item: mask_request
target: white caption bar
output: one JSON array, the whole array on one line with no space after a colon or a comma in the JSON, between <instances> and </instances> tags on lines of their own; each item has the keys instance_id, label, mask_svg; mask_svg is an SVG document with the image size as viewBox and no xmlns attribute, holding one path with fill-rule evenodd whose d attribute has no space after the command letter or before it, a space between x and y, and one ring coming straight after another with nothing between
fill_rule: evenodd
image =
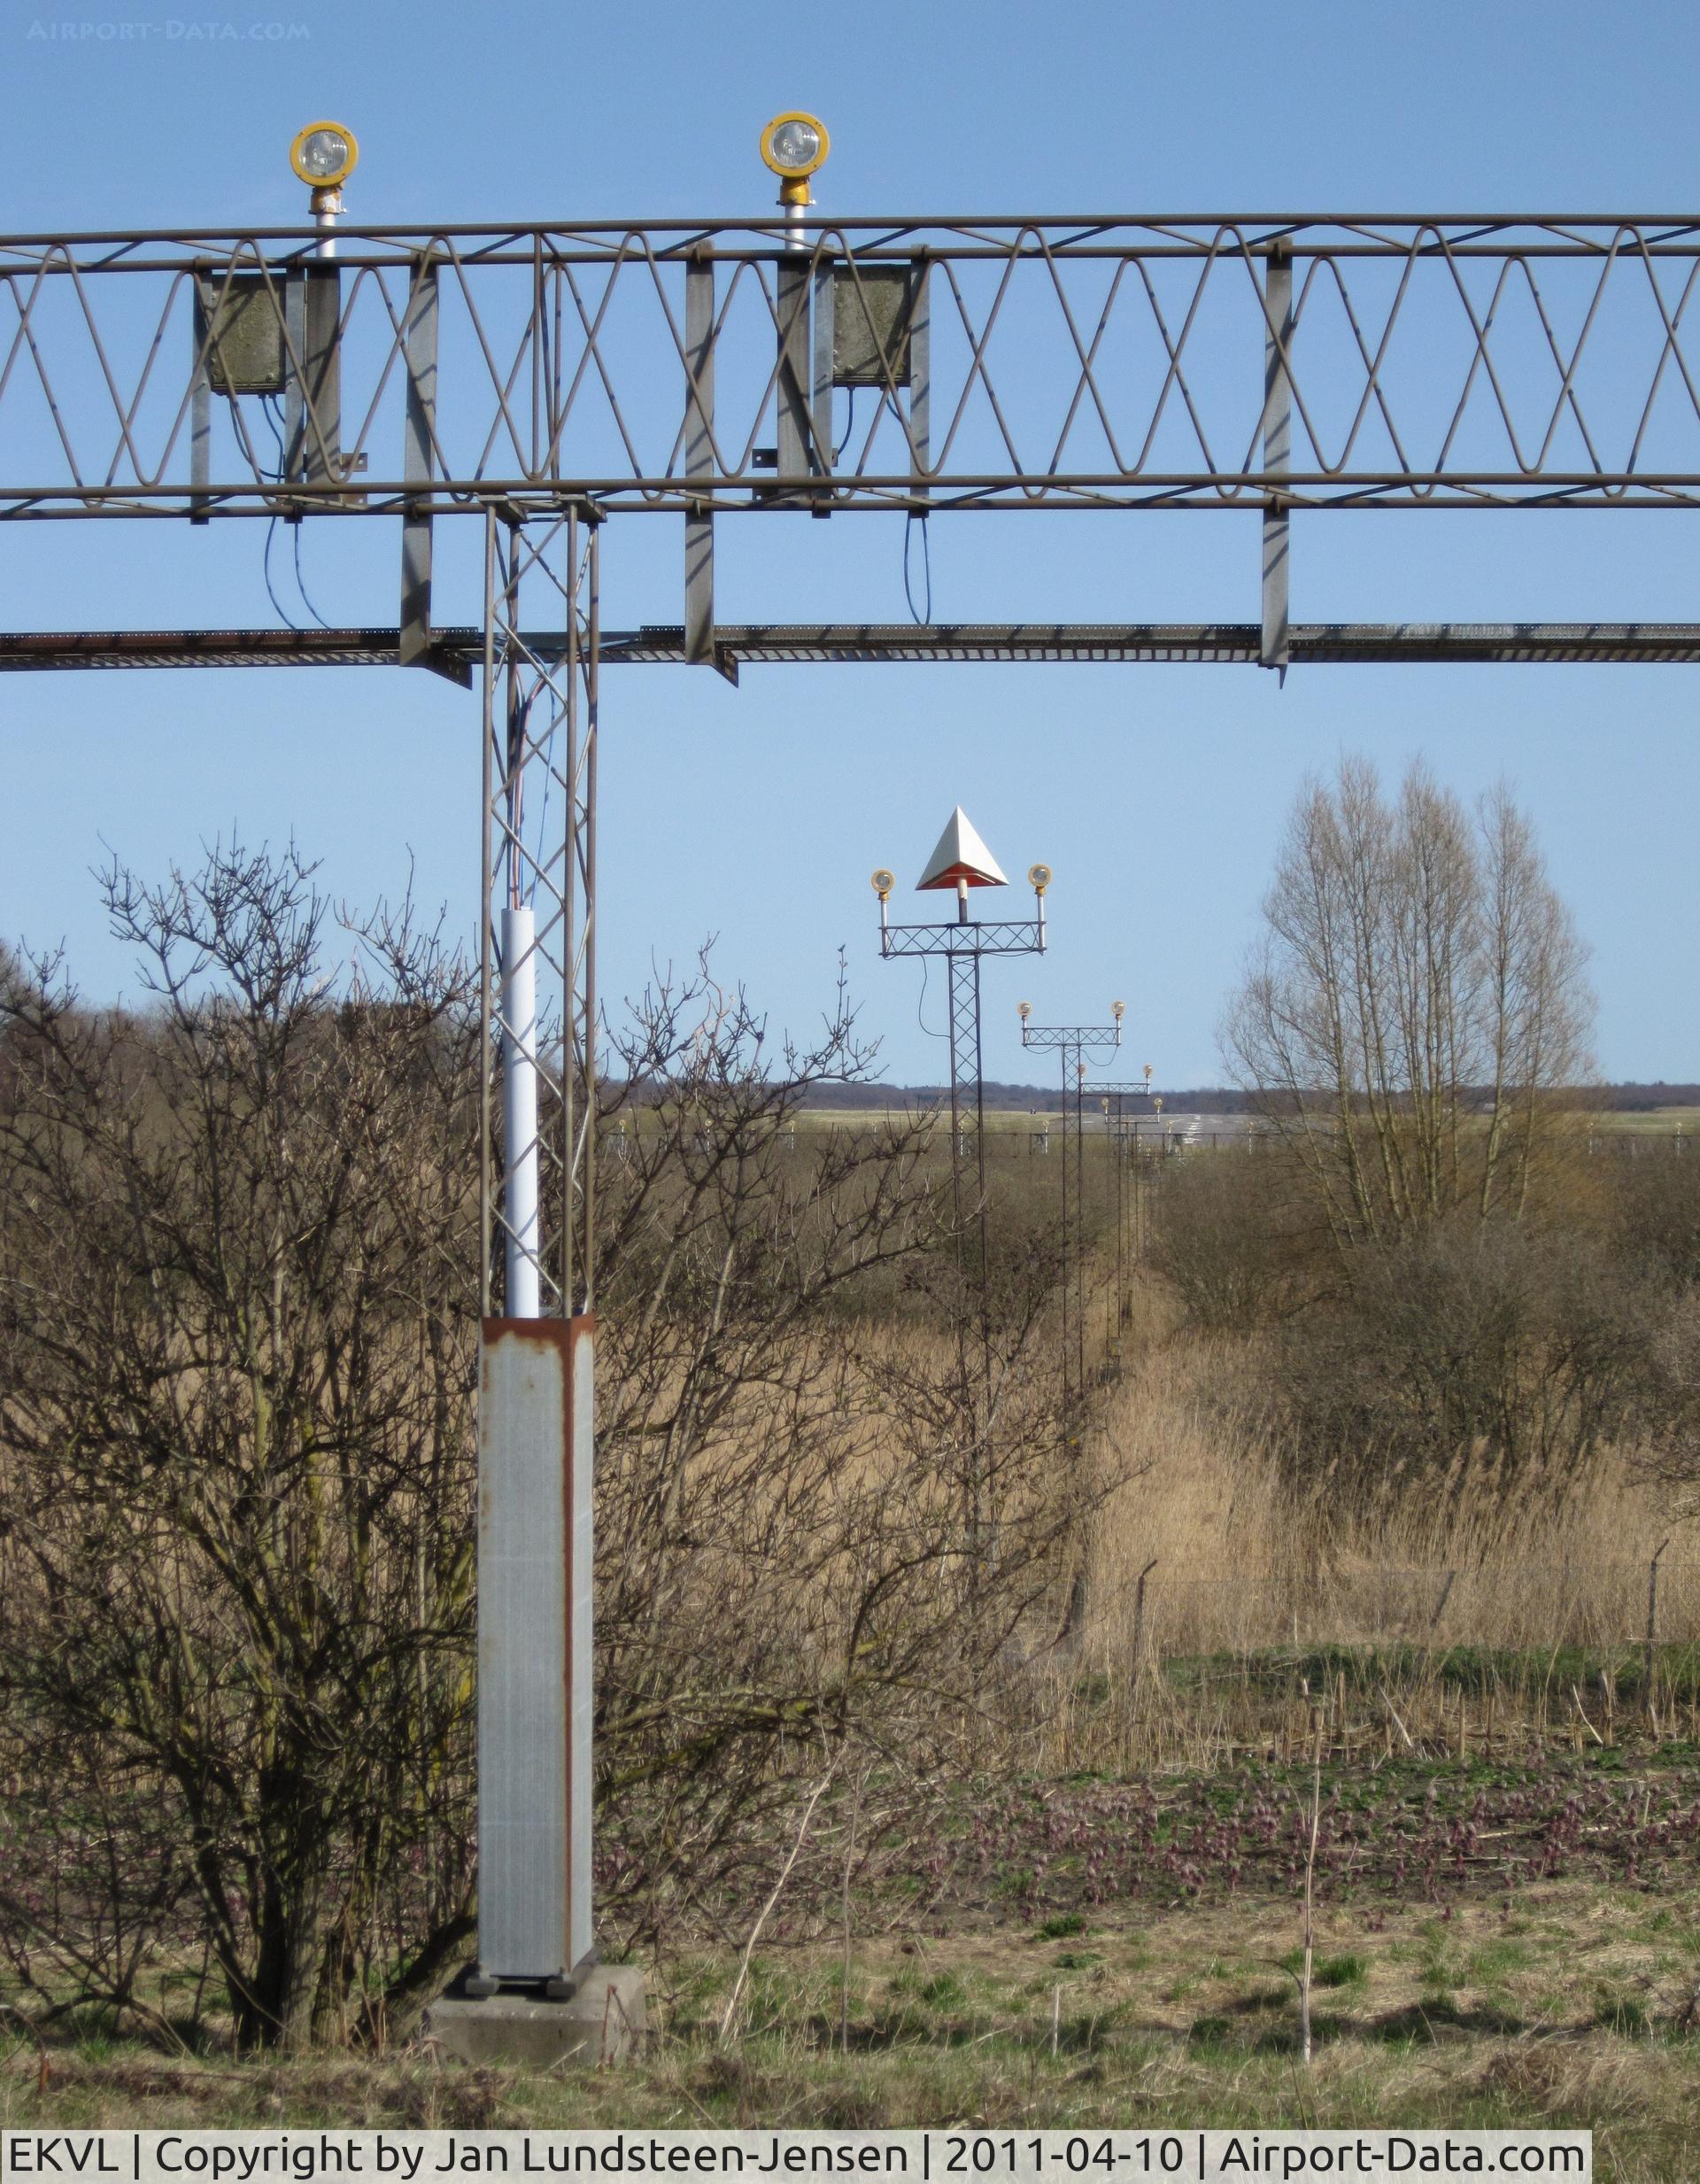
<instances>
[{"instance_id":1,"label":"white caption bar","mask_svg":"<svg viewBox=\"0 0 1700 2184\"><path fill-rule=\"evenodd\" d=\"M1591 2133L1381 2131L784 2132L636 2131L256 2131L0 2133L0 2180L121 2180L123 2184L340 2184L344 2178L389 2179L409 2184L441 2178L693 2177L724 2179L869 2176L933 2184L1012 2180L1017 2184L1102 2184L1169 2177L1204 2184L1244 2184L1244 2180L1471 2177L1561 2179L1592 2184Z\"/></svg>"}]
</instances>

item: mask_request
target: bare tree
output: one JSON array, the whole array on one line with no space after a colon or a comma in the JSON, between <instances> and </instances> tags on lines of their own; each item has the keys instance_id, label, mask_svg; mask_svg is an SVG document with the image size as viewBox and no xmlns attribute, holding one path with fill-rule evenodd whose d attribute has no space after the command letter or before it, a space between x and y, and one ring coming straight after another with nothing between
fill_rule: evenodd
<instances>
[{"instance_id":1,"label":"bare tree","mask_svg":"<svg viewBox=\"0 0 1700 2184\"><path fill-rule=\"evenodd\" d=\"M1326 1234L1338 1251L1390 1240L1467 1208L1481 1217L1526 1212L1566 1092L1586 1073L1593 1001L1582 978L1586 956L1567 910L1547 879L1528 820L1501 786L1471 814L1418 763L1391 802L1367 761L1346 759L1333 784L1312 782L1295 807L1263 906L1266 932L1225 1020L1224 1049L1235 1080L1301 1162Z\"/></svg>"}]
</instances>

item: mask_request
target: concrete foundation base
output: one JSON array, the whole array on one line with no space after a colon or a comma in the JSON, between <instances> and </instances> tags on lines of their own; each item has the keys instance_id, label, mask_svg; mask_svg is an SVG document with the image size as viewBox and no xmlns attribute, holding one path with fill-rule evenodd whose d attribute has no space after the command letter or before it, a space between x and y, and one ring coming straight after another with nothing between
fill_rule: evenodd
<instances>
[{"instance_id":1,"label":"concrete foundation base","mask_svg":"<svg viewBox=\"0 0 1700 2184\"><path fill-rule=\"evenodd\" d=\"M616 2064L630 2057L641 2044L646 2024L644 1974L635 1967L599 1965L585 1973L576 1993L567 2001L547 2001L520 1991L506 1990L484 2000L451 1993L442 1997L429 2010L423 2030L446 2053L469 2064L504 2064L544 2069L562 2064L588 2067Z\"/></svg>"}]
</instances>

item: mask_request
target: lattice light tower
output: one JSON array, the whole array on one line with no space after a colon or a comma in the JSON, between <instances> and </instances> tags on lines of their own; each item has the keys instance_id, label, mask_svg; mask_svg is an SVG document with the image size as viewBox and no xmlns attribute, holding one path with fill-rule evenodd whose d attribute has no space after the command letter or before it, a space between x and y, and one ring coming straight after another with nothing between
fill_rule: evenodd
<instances>
[{"instance_id":1,"label":"lattice light tower","mask_svg":"<svg viewBox=\"0 0 1700 2184\"><path fill-rule=\"evenodd\" d=\"M944 956L948 980L953 1208L960 1264L964 1231L963 1173L968 1155L966 1116L971 1104L978 1240L978 1275L983 1305L990 1249L985 1182L981 1021L980 964L985 956L1045 952L1047 942L1045 897L1053 875L1048 866L1035 863L1026 875L1036 894L1034 920L981 922L970 916L970 890L1009 885L1001 867L960 805L954 809L923 873L916 891L955 891L958 917L951 923L895 925L890 922L888 906L896 879L884 867L871 876L880 905L880 947L883 958Z\"/></svg>"},{"instance_id":2,"label":"lattice light tower","mask_svg":"<svg viewBox=\"0 0 1700 2184\"><path fill-rule=\"evenodd\" d=\"M594 928L599 532L590 512L571 506L552 523L486 519L487 623L483 696L482 1004L486 1073L482 1104L483 1328L479 1473L479 1949L468 1994L489 1998L505 1986L536 1985L548 2000L570 2000L594 1963L591 1859L595 1030ZM502 1269L501 1317L492 1294L498 1259Z\"/></svg>"},{"instance_id":3,"label":"lattice light tower","mask_svg":"<svg viewBox=\"0 0 1700 2184\"><path fill-rule=\"evenodd\" d=\"M1071 1413L1086 1388L1085 1343L1086 1295L1085 1271L1084 1085L1089 1056L1107 1055L1119 1047L1124 1003L1112 1003L1110 1026L1035 1026L1031 1022L1032 1004L1024 1001L1018 1004L1024 1048L1056 1050L1060 1057L1062 1100L1062 1137L1061 1176L1064 1274L1062 1286L1063 1389L1065 1413ZM1071 1228L1069 1181L1069 1143L1071 1111L1076 1166L1076 1204ZM1075 1292L1074 1327L1070 1326L1070 1276Z\"/></svg>"},{"instance_id":4,"label":"lattice light tower","mask_svg":"<svg viewBox=\"0 0 1700 2184\"><path fill-rule=\"evenodd\" d=\"M1129 1178L1131 1142L1124 1102L1132 1097L1153 1101L1156 1116L1161 1116L1164 1095L1153 1086L1153 1065L1146 1063L1140 1081L1101 1081L1084 1088L1098 1096L1112 1141L1115 1179L1117 1253L1117 1340L1131 1314L1131 1266L1136 1256L1142 1256L1144 1228L1142 1215L1144 1180L1137 1172Z\"/></svg>"}]
</instances>

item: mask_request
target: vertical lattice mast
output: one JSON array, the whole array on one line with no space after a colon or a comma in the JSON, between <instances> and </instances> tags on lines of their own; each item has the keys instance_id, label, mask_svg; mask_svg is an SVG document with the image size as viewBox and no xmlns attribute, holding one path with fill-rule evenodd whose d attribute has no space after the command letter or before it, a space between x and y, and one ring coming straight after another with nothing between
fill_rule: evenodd
<instances>
[{"instance_id":1,"label":"vertical lattice mast","mask_svg":"<svg viewBox=\"0 0 1700 2184\"><path fill-rule=\"evenodd\" d=\"M479 1416L479 1952L470 1994L526 1985L556 2000L570 1996L592 1960L591 1809L595 1048L595 825L599 647L598 534L592 517L576 507L529 523L517 514L487 518L483 764L483 906L481 925L481 1008L485 1037L482 1179L483 1318Z\"/></svg>"},{"instance_id":2,"label":"vertical lattice mast","mask_svg":"<svg viewBox=\"0 0 1700 2184\"><path fill-rule=\"evenodd\" d=\"M1019 1003L1024 1048L1054 1050L1060 1056L1063 1139L1060 1168L1064 1266L1061 1288L1062 1370L1062 1382L1065 1413L1070 1414L1085 1394L1085 1320L1086 1314L1083 1090L1088 1056L1107 1055L1119 1046L1124 1003L1113 1003L1111 1026L1038 1026L1032 1024L1030 1003ZM1072 1118L1077 1173L1072 1220L1070 1200L1070 1134Z\"/></svg>"}]
</instances>

